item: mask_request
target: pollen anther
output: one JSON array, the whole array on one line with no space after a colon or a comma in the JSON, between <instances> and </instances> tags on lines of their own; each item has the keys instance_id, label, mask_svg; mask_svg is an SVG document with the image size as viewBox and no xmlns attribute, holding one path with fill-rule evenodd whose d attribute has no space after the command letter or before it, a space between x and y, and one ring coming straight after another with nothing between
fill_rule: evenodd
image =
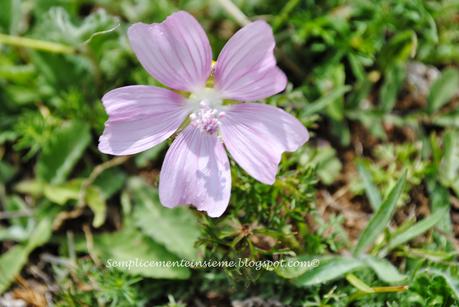
<instances>
[{"instance_id":1,"label":"pollen anther","mask_svg":"<svg viewBox=\"0 0 459 307\"><path fill-rule=\"evenodd\" d=\"M190 114L191 124L196 127L200 129L201 131L206 132L210 134L214 134L217 130L220 124L219 120L224 116L224 112L221 112L204 104L202 104L200 109Z\"/></svg>"}]
</instances>

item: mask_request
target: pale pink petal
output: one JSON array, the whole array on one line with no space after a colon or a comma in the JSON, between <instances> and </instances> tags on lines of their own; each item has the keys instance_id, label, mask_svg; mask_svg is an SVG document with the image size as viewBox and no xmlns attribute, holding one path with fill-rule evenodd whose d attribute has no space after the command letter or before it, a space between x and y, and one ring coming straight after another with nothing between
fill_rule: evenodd
<instances>
[{"instance_id":1,"label":"pale pink petal","mask_svg":"<svg viewBox=\"0 0 459 307\"><path fill-rule=\"evenodd\" d=\"M271 27L265 21L256 21L242 28L227 42L219 56L215 68L215 77L216 87L224 98L245 101L251 101L268 97L284 90L287 83L286 75L276 66L276 61L273 52L275 46L275 42Z\"/></svg>"},{"instance_id":2,"label":"pale pink petal","mask_svg":"<svg viewBox=\"0 0 459 307\"><path fill-rule=\"evenodd\" d=\"M269 184L274 183L281 156L284 151L294 151L304 144L308 140L309 136L307 130L297 119L286 112L278 108L264 104L250 103L244 103L242 104L232 105L221 120L221 125L220 127L225 146L231 154L235 161L249 174L256 179L264 183Z\"/></svg>"},{"instance_id":3,"label":"pale pink petal","mask_svg":"<svg viewBox=\"0 0 459 307\"><path fill-rule=\"evenodd\" d=\"M185 118L188 112L185 106L185 101L183 97L167 89L157 87L137 85L138 86L128 86L115 89L105 94L102 100L109 118L105 124L105 128L103 133L99 140L99 150L104 153L115 155L125 155L134 154L150 148L162 142L172 135L178 128Z\"/></svg>"},{"instance_id":4,"label":"pale pink petal","mask_svg":"<svg viewBox=\"0 0 459 307\"><path fill-rule=\"evenodd\" d=\"M209 216L213 217L217 217L221 216L227 207L229 202L231 186L231 176L228 159L222 143L218 139L215 134L211 135L191 125L189 125L174 141L167 153L160 174L159 189L160 199L162 204L167 207L175 207L181 205L191 204L201 211L206 211Z\"/></svg>"},{"instance_id":5,"label":"pale pink petal","mask_svg":"<svg viewBox=\"0 0 459 307\"><path fill-rule=\"evenodd\" d=\"M180 90L191 91L204 85L210 74L212 58L212 53L208 39L203 29L193 16L186 12L180 11L169 16L164 22L157 24L151 24L137 23L129 27L128 31L128 35L131 46L143 67L154 77L165 85L174 89Z\"/></svg>"}]
</instances>

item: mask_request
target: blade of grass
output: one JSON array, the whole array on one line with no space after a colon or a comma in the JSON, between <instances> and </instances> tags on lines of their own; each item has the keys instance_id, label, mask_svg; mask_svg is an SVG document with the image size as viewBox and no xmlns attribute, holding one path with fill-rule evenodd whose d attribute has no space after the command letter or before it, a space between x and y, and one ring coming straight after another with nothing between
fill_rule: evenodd
<instances>
[{"instance_id":1,"label":"blade of grass","mask_svg":"<svg viewBox=\"0 0 459 307\"><path fill-rule=\"evenodd\" d=\"M330 104L336 100L341 97L351 89L351 87L349 86L340 86L329 93L329 94L318 99L307 106L302 113L302 116L307 116L315 114L321 111L327 107Z\"/></svg>"},{"instance_id":2,"label":"blade of grass","mask_svg":"<svg viewBox=\"0 0 459 307\"><path fill-rule=\"evenodd\" d=\"M374 185L372 177L370 173L364 163L360 162L357 166L358 171L363 180L365 191L373 210L377 211L382 201L380 193L376 186Z\"/></svg>"},{"instance_id":3,"label":"blade of grass","mask_svg":"<svg viewBox=\"0 0 459 307\"><path fill-rule=\"evenodd\" d=\"M333 258L321 261L320 260L320 265L312 270L309 270L300 276L294 279L294 283L299 286L309 286L327 282L334 279L340 278L347 273L361 268L365 267L365 263L358 259L347 257L333 257Z\"/></svg>"},{"instance_id":4,"label":"blade of grass","mask_svg":"<svg viewBox=\"0 0 459 307\"><path fill-rule=\"evenodd\" d=\"M357 256L361 255L367 247L373 243L376 239L378 235L382 232L389 222L395 210L396 205L404 189L406 181L406 172L405 172L390 192L388 196L381 205L378 209L373 215L365 229L363 231L354 250L354 255Z\"/></svg>"},{"instance_id":5,"label":"blade of grass","mask_svg":"<svg viewBox=\"0 0 459 307\"><path fill-rule=\"evenodd\" d=\"M288 19L291 12L300 4L300 0L289 0L282 9L280 13L281 14L278 14L274 20L273 25L273 27L274 31L275 31L281 27Z\"/></svg>"},{"instance_id":6,"label":"blade of grass","mask_svg":"<svg viewBox=\"0 0 459 307\"><path fill-rule=\"evenodd\" d=\"M431 87L428 97L428 101L427 110L430 113L437 111L457 94L457 85L459 82L459 71L453 68L449 68L444 70L439 78L435 80Z\"/></svg>"},{"instance_id":7,"label":"blade of grass","mask_svg":"<svg viewBox=\"0 0 459 307\"><path fill-rule=\"evenodd\" d=\"M429 216L421 221L413 225L404 231L394 236L389 242L387 246L383 249L382 253L385 254L392 249L420 235L428 230L437 224L444 216L448 208L443 208L437 211L433 214Z\"/></svg>"}]
</instances>

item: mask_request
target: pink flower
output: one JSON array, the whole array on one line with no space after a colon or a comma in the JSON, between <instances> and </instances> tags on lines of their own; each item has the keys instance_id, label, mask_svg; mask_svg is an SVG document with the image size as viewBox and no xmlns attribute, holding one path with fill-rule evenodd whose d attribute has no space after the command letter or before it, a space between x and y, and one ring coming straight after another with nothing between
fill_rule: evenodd
<instances>
[{"instance_id":1,"label":"pink flower","mask_svg":"<svg viewBox=\"0 0 459 307\"><path fill-rule=\"evenodd\" d=\"M128 35L131 46L143 67L155 78L173 90L190 92L189 96L184 97L169 89L139 85L122 87L109 92L101 99L109 116L99 143L99 151L114 155L130 155L146 150L164 141L176 132L188 115L190 124L179 133L166 154L160 176L159 189L161 203L167 207L191 204L212 217L220 217L228 206L231 190L231 176L229 162L224 146L239 165L254 178L266 184L273 184L282 153L286 151L294 151L308 141L308 132L300 122L281 109L258 103L224 104L224 100L253 101L266 98L284 90L287 82L285 74L277 67L273 52L275 43L271 27L265 21L255 21L239 30L224 47L212 69L212 52L207 36L195 18L186 12L176 12L159 24L136 23L129 28ZM214 87L205 87L212 73L214 78Z\"/></svg>"}]
</instances>

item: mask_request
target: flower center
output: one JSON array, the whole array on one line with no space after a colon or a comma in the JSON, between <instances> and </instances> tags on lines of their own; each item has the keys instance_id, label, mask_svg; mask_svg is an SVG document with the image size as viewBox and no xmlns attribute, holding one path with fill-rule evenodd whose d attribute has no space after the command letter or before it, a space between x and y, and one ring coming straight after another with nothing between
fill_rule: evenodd
<instances>
[{"instance_id":1,"label":"flower center","mask_svg":"<svg viewBox=\"0 0 459 307\"><path fill-rule=\"evenodd\" d=\"M203 88L203 89L193 92L190 96L188 100L191 104L192 112L190 115L191 123L194 126L210 134L214 134L217 130L220 123L219 119L220 119L224 116L224 112L221 109L223 105L223 101L220 97L217 91L211 88Z\"/></svg>"},{"instance_id":2,"label":"flower center","mask_svg":"<svg viewBox=\"0 0 459 307\"><path fill-rule=\"evenodd\" d=\"M194 109L200 108L203 105L210 106L208 107L214 108L218 108L223 105L223 100L215 89L207 87L204 88L196 90L189 96L188 100L191 104Z\"/></svg>"},{"instance_id":3,"label":"flower center","mask_svg":"<svg viewBox=\"0 0 459 307\"><path fill-rule=\"evenodd\" d=\"M220 122L219 120L224 116L224 112L218 110L205 105L204 105L198 110L190 114L191 124L196 127L200 129L201 131L206 132L210 134L214 134L217 130L219 126Z\"/></svg>"}]
</instances>

